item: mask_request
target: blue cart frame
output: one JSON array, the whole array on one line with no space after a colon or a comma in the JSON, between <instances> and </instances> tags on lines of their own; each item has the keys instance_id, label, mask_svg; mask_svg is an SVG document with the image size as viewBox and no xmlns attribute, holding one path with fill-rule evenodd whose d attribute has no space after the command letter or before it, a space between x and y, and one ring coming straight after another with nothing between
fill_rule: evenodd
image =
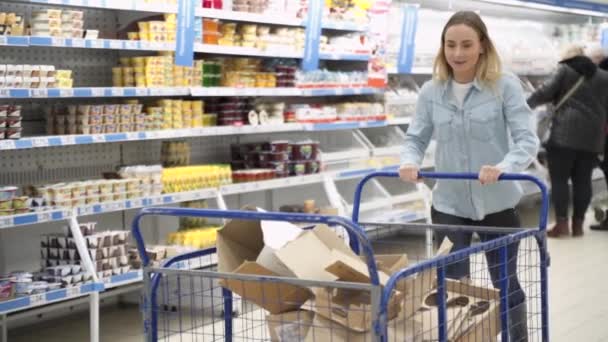
<instances>
[{"instance_id":1,"label":"blue cart frame","mask_svg":"<svg viewBox=\"0 0 608 342\"><path fill-rule=\"evenodd\" d=\"M447 316L445 295L446 291L446 267L449 263L473 254L499 248L501 260L500 309L502 341L509 341L507 291L508 287L507 272L507 245L531 237L536 239L540 255L541 319L542 341L549 342L548 299L548 275L549 257L546 246L546 229L549 209L548 192L545 184L536 177L524 174L506 174L500 176L499 181L529 181L534 183L541 189L541 206L538 229L526 229L443 256L429 259L391 275L387 285L382 292L378 312L374 314L372 321L374 332L379 341L387 341L388 304L398 281L405 278L432 268L436 268L437 276L438 335L440 341L447 341ZM348 234L351 248L357 254L364 253L372 286L379 286L379 277L371 244L363 229L359 224L359 213L363 188L368 181L377 177L399 178L398 172L375 172L367 175L361 180L355 191L352 220L337 216L329 216L268 212L259 212L235 210L192 209L170 208L143 208L133 220L132 232L145 270L146 296L143 303L144 309L150 311L151 315L145 319L144 324L147 336L150 341L156 341L158 337L157 306L157 292L163 273L155 273L150 264L140 226L141 219L146 216L188 216L212 218L300 222L315 224L325 224L343 227ZM223 298L225 330L224 341L232 341L232 293L226 289L222 289ZM420 178L436 179L473 180L479 179L477 173L448 173L420 172ZM215 247L176 256L164 262L161 268L172 268L178 262L209 255L216 253ZM257 277L259 281L281 282L281 277Z\"/></svg>"}]
</instances>

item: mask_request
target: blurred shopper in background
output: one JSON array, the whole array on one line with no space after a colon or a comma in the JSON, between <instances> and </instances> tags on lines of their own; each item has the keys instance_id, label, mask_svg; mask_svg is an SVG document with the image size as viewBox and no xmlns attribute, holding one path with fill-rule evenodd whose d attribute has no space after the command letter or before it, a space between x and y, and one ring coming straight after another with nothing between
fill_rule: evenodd
<instances>
[{"instance_id":1,"label":"blurred shopper in background","mask_svg":"<svg viewBox=\"0 0 608 342\"><path fill-rule=\"evenodd\" d=\"M568 181L572 181L573 195L572 236L583 236L584 217L590 203L592 194L592 172L597 162L598 155L604 151L605 134L604 130L608 108L608 73L600 70L589 57L585 56L582 46L573 45L564 50L556 72L529 97L528 102L531 108L544 104L553 104L550 135L545 144L551 181L552 199L557 224L547 233L551 238L569 234L570 228L568 217L570 191Z\"/></svg>"},{"instance_id":2,"label":"blurred shopper in background","mask_svg":"<svg viewBox=\"0 0 608 342\"><path fill-rule=\"evenodd\" d=\"M599 46L592 48L588 55L603 71L608 71L608 57L605 51ZM601 207L595 207L594 210L596 219L598 220L598 224L591 225L589 229L596 230L604 230L608 231L608 210L604 211ZM603 157L599 161L599 165L604 174L605 181L608 189L608 125L605 131L606 135L605 139Z\"/></svg>"}]
</instances>

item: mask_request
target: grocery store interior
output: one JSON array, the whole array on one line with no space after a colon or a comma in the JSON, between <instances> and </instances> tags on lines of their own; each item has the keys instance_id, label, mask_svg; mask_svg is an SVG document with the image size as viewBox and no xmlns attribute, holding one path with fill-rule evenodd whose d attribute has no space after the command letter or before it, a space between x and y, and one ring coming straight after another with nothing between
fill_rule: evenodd
<instances>
[{"instance_id":1,"label":"grocery store interior","mask_svg":"<svg viewBox=\"0 0 608 342\"><path fill-rule=\"evenodd\" d=\"M50 341L372 341L371 315L362 318L342 307L345 320L329 316L319 304L319 290L331 280L339 294L374 282L365 262L328 243L333 237L368 240L374 255L404 257L389 266L377 263L386 279L393 273L444 252L429 228L433 178L414 184L396 179L401 152L422 85L431 78L443 27L454 11L472 10L482 15L506 69L518 77L526 98L555 72L563 47L575 43L608 57L608 0L511 0L0 0L0 342ZM608 199L603 171L593 170L593 198L585 221L584 236L547 239L538 230L542 222L543 192L535 183L520 180L524 194L517 209L529 234L522 238L519 253L520 280L528 299L528 340L538 341L608 341L606 275L601 271L608 259L608 232L588 229L608 212ZM446 290L438 279L445 276L439 264L429 265L433 280L427 289L422 272L410 275L414 287L388 293L415 307L388 305L388 341L505 341L512 333L500 294L488 276L482 249L471 255L472 278L457 285L467 287L467 297L489 303L480 313L448 314L438 298L430 309L427 294ZM302 223L289 214L323 217L306 222L345 225L336 217L353 218L365 232L354 234L349 228L301 230L302 225L291 225L280 232L270 218L217 215L248 207L283 213L285 221ZM325 283L305 283L315 261L328 263L320 252L293 247L304 236L321 239L334 263L321 270ZM256 285L245 275L293 277L293 283L278 285L269 297L286 298L284 305L262 300L271 283ZM549 187L549 175L542 152L523 174L534 176ZM234 293L232 337L226 331L227 287ZM432 173L435 161L435 141L431 140L420 168ZM162 275L156 304L149 304L158 284L144 273L147 265ZM359 182L372 172L384 174L368 181L358 202L355 195ZM534 108L533 126L550 112L549 106ZM312 324L331 333L315 337L301 329ZM375 300L367 298L358 310L375 310ZM213 278L218 271L231 272L236 278ZM409 297L420 283L424 293ZM389 288L382 278L374 290ZM401 318L412 331L397 328ZM289 325L301 331L282 335ZM437 316L450 319L447 325L438 323ZM550 209L548 227L555 222ZM187 215L207 212L207 217Z\"/></svg>"}]
</instances>

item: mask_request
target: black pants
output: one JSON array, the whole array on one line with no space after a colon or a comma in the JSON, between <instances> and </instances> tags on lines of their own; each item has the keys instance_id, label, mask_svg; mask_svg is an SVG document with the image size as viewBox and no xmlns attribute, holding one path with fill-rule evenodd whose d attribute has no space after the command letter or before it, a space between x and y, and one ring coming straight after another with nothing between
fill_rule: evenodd
<instances>
[{"instance_id":1,"label":"black pants","mask_svg":"<svg viewBox=\"0 0 608 342\"><path fill-rule=\"evenodd\" d=\"M551 181L552 194L551 195L556 217L562 219L568 219L568 212L570 192L568 181L572 180L573 202L573 219L583 220L591 200L592 194L592 173L597 161L597 154L594 153L555 146L547 146L547 156Z\"/></svg>"},{"instance_id":2,"label":"black pants","mask_svg":"<svg viewBox=\"0 0 608 342\"><path fill-rule=\"evenodd\" d=\"M440 212L432 208L431 213L432 223L449 225L466 226L509 227L514 228L521 227L521 221L515 209L510 209L487 215L482 221L477 221ZM525 301L525 295L522 289L517 276L517 259L519 243L518 241L507 246L507 255L508 259L507 270L509 281L509 293L508 300L510 309L517 306ZM437 242L440 243L446 236L451 240L454 245L452 251L457 251L471 246L472 232L445 232L437 231L435 235ZM500 249L496 249L491 251L486 252L486 259L494 288L500 288L500 268L501 264L500 255ZM460 279L464 277L469 277L471 273L470 266L470 260L468 258L454 262L446 267L446 277L453 279ZM489 241L500 237L504 234L494 233L478 233L482 241Z\"/></svg>"}]
</instances>

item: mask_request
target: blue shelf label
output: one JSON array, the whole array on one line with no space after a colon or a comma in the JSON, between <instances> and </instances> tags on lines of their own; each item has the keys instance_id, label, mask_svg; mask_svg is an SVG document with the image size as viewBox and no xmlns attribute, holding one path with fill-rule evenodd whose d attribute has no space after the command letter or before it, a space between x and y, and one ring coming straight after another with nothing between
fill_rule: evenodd
<instances>
[{"instance_id":1,"label":"blue shelf label","mask_svg":"<svg viewBox=\"0 0 608 342\"><path fill-rule=\"evenodd\" d=\"M14 221L14 225L22 225L33 224L38 222L38 215L36 214L31 214L27 215L17 216L12 220Z\"/></svg>"},{"instance_id":2,"label":"blue shelf label","mask_svg":"<svg viewBox=\"0 0 608 342\"><path fill-rule=\"evenodd\" d=\"M48 89L47 92L49 98L54 97L60 97L60 90L56 88L50 88L52 89Z\"/></svg>"},{"instance_id":3,"label":"blue shelf label","mask_svg":"<svg viewBox=\"0 0 608 342\"><path fill-rule=\"evenodd\" d=\"M8 36L6 37L7 41L8 46L9 45L26 46L30 44L30 38L26 36Z\"/></svg>"},{"instance_id":4,"label":"blue shelf label","mask_svg":"<svg viewBox=\"0 0 608 342\"><path fill-rule=\"evenodd\" d=\"M303 71L310 71L318 69L319 63L319 52L321 31L322 29L323 0L310 0L308 9L306 31L304 55L302 61L302 67Z\"/></svg>"},{"instance_id":5,"label":"blue shelf label","mask_svg":"<svg viewBox=\"0 0 608 342\"><path fill-rule=\"evenodd\" d=\"M179 0L178 6L177 23L177 32L175 53L176 55L176 65L191 67L193 65L194 55L194 32L195 10L195 0Z\"/></svg>"},{"instance_id":6,"label":"blue shelf label","mask_svg":"<svg viewBox=\"0 0 608 342\"><path fill-rule=\"evenodd\" d=\"M0 302L0 313L17 309L24 308L28 306L29 306L29 298L27 297L21 297L23 298L19 298L12 300L11 300L4 302Z\"/></svg>"},{"instance_id":7,"label":"blue shelf label","mask_svg":"<svg viewBox=\"0 0 608 342\"><path fill-rule=\"evenodd\" d=\"M30 97L30 93L28 89L9 89L9 96L15 98L26 98Z\"/></svg>"},{"instance_id":8,"label":"blue shelf label","mask_svg":"<svg viewBox=\"0 0 608 342\"><path fill-rule=\"evenodd\" d=\"M401 40L402 38L397 67L398 72L404 74L411 73L414 61L416 32L418 19L418 6L409 4L402 7L403 17L401 35Z\"/></svg>"},{"instance_id":9,"label":"blue shelf label","mask_svg":"<svg viewBox=\"0 0 608 342\"><path fill-rule=\"evenodd\" d=\"M49 292L46 295L46 300L49 301L54 301L62 299L67 297L67 290L63 289L61 290Z\"/></svg>"},{"instance_id":10,"label":"blue shelf label","mask_svg":"<svg viewBox=\"0 0 608 342\"><path fill-rule=\"evenodd\" d=\"M31 148L33 145L31 140L17 140L16 139L15 144L16 149L24 149Z\"/></svg>"},{"instance_id":11,"label":"blue shelf label","mask_svg":"<svg viewBox=\"0 0 608 342\"><path fill-rule=\"evenodd\" d=\"M76 97L91 97L92 95L92 90L89 88L74 88L73 92L73 96Z\"/></svg>"}]
</instances>

